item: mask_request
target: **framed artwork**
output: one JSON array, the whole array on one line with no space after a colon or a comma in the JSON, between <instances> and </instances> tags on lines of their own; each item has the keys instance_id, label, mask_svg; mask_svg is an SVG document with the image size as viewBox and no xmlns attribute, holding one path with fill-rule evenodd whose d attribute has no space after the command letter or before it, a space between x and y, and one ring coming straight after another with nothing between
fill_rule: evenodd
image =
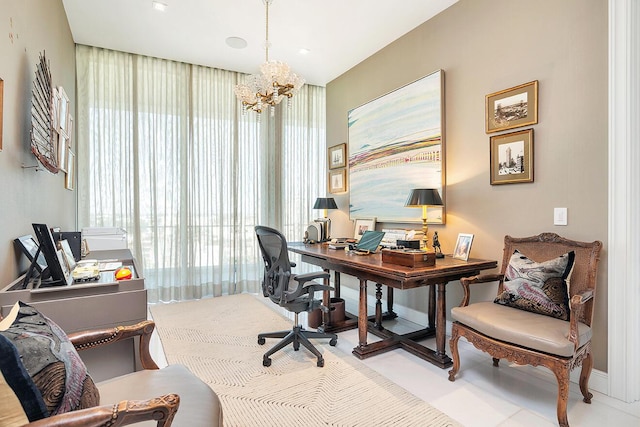
<instances>
[{"instance_id":1,"label":"framed artwork","mask_svg":"<svg viewBox=\"0 0 640 427\"><path fill-rule=\"evenodd\" d=\"M2 79L0 77L0 151L2 151L3 146L2 141L3 143L2 133L3 135L3 91L4 83Z\"/></svg>"},{"instance_id":2,"label":"framed artwork","mask_svg":"<svg viewBox=\"0 0 640 427\"><path fill-rule=\"evenodd\" d=\"M537 112L538 108L538 80L487 95L486 98L486 133L491 133L514 128L535 124L538 122Z\"/></svg>"},{"instance_id":3,"label":"framed artwork","mask_svg":"<svg viewBox=\"0 0 640 427\"><path fill-rule=\"evenodd\" d=\"M490 184L493 185L534 182L534 174L533 129L529 129L495 136L490 138Z\"/></svg>"},{"instance_id":4,"label":"framed artwork","mask_svg":"<svg viewBox=\"0 0 640 427\"><path fill-rule=\"evenodd\" d=\"M74 190L75 176L75 156L74 152L68 149L67 160L67 168L65 180L65 188L72 191Z\"/></svg>"},{"instance_id":5,"label":"framed artwork","mask_svg":"<svg viewBox=\"0 0 640 427\"><path fill-rule=\"evenodd\" d=\"M459 233L456 243L453 255L452 254L453 258L460 259L466 261L468 260L469 256L474 235L473 234Z\"/></svg>"},{"instance_id":6,"label":"framed artwork","mask_svg":"<svg viewBox=\"0 0 640 427\"><path fill-rule=\"evenodd\" d=\"M62 134L53 133L57 137L58 143L57 141L58 161L59 169L64 172L67 172L68 168L67 161L68 151L68 147L67 143L68 139Z\"/></svg>"},{"instance_id":7,"label":"framed artwork","mask_svg":"<svg viewBox=\"0 0 640 427\"><path fill-rule=\"evenodd\" d=\"M58 118L58 131L66 136L68 134L70 114L69 104L70 102L68 97L62 86L60 86L57 91L59 99Z\"/></svg>"},{"instance_id":8,"label":"framed artwork","mask_svg":"<svg viewBox=\"0 0 640 427\"><path fill-rule=\"evenodd\" d=\"M346 142L329 148L328 151L328 161L329 169L334 169L344 167L346 166Z\"/></svg>"},{"instance_id":9,"label":"framed artwork","mask_svg":"<svg viewBox=\"0 0 640 427\"><path fill-rule=\"evenodd\" d=\"M348 111L348 156L350 207L350 219L377 217L381 222L422 222L420 210L405 207L406 199L413 188L436 188L445 202L444 115L444 72L439 70L360 106ZM444 206L435 209L428 218L429 223L444 224Z\"/></svg>"},{"instance_id":10,"label":"framed artwork","mask_svg":"<svg viewBox=\"0 0 640 427\"><path fill-rule=\"evenodd\" d=\"M340 193L346 191L346 169L334 171L329 172L329 193Z\"/></svg>"},{"instance_id":11,"label":"framed artwork","mask_svg":"<svg viewBox=\"0 0 640 427\"><path fill-rule=\"evenodd\" d=\"M361 237L365 231L375 231L376 218L370 218L368 219L356 219L354 226L354 239L359 241Z\"/></svg>"},{"instance_id":12,"label":"framed artwork","mask_svg":"<svg viewBox=\"0 0 640 427\"><path fill-rule=\"evenodd\" d=\"M39 245L35 240L32 235L26 235L16 238L14 241L20 248L26 256L30 262L33 262L39 247ZM47 269L48 266L43 253L40 252L35 266L38 271L42 272Z\"/></svg>"}]
</instances>

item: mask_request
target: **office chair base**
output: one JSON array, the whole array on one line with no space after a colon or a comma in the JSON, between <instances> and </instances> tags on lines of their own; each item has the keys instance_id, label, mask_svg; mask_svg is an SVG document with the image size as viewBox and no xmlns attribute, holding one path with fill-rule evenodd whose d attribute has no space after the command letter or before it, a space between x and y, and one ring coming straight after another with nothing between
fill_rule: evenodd
<instances>
[{"instance_id":1,"label":"office chair base","mask_svg":"<svg viewBox=\"0 0 640 427\"><path fill-rule=\"evenodd\" d=\"M299 350L301 344L317 357L317 367L324 367L324 360L321 354L309 340L311 338L330 338L329 344L334 347L337 343L337 335L332 333L326 333L314 331L309 331L304 329L300 326L294 326L292 330L258 334L258 344L264 345L267 338L282 338L282 340L263 355L263 366L267 367L271 365L271 360L270 356L279 350L291 343L295 351Z\"/></svg>"}]
</instances>

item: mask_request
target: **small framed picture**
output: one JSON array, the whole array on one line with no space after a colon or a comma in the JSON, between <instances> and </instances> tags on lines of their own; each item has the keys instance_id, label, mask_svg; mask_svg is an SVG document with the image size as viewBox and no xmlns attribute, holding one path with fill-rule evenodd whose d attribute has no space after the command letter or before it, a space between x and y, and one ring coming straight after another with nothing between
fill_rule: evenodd
<instances>
[{"instance_id":1,"label":"small framed picture","mask_svg":"<svg viewBox=\"0 0 640 427\"><path fill-rule=\"evenodd\" d=\"M35 257L38 252L39 244L35 240L32 235L25 235L15 239L14 242L19 246L22 251L26 256L30 262L34 262L33 261ZM35 266L38 271L42 272L47 269L48 266L43 253L40 252Z\"/></svg>"},{"instance_id":2,"label":"small framed picture","mask_svg":"<svg viewBox=\"0 0 640 427\"><path fill-rule=\"evenodd\" d=\"M329 170L344 167L346 166L346 142L329 148L328 151L328 160Z\"/></svg>"},{"instance_id":3,"label":"small framed picture","mask_svg":"<svg viewBox=\"0 0 640 427\"><path fill-rule=\"evenodd\" d=\"M340 193L346 191L346 169L341 169L343 170L331 171L329 173L329 182L328 184L330 193Z\"/></svg>"},{"instance_id":4,"label":"small framed picture","mask_svg":"<svg viewBox=\"0 0 640 427\"><path fill-rule=\"evenodd\" d=\"M74 190L75 178L75 155L73 151L67 148L67 167L65 181L65 188L72 191Z\"/></svg>"},{"instance_id":5,"label":"small framed picture","mask_svg":"<svg viewBox=\"0 0 640 427\"><path fill-rule=\"evenodd\" d=\"M70 114L70 101L62 85L58 89L59 102L58 117L58 132L67 136L68 134Z\"/></svg>"},{"instance_id":6,"label":"small framed picture","mask_svg":"<svg viewBox=\"0 0 640 427\"><path fill-rule=\"evenodd\" d=\"M538 80L487 95L486 98L486 133L491 133L538 123L537 111L538 109Z\"/></svg>"},{"instance_id":7,"label":"small framed picture","mask_svg":"<svg viewBox=\"0 0 640 427\"><path fill-rule=\"evenodd\" d=\"M53 132L53 133L57 140L58 165L60 171L67 172L68 165L67 164L68 148L67 143L68 139L64 135Z\"/></svg>"},{"instance_id":8,"label":"small framed picture","mask_svg":"<svg viewBox=\"0 0 640 427\"><path fill-rule=\"evenodd\" d=\"M365 231L374 231L376 223L376 218L370 218L368 219L356 219L354 227L354 239L359 241Z\"/></svg>"},{"instance_id":9,"label":"small framed picture","mask_svg":"<svg viewBox=\"0 0 640 427\"><path fill-rule=\"evenodd\" d=\"M466 261L468 260L469 256L474 235L473 234L459 233L458 236L453 254L453 258L460 259Z\"/></svg>"},{"instance_id":10,"label":"small framed picture","mask_svg":"<svg viewBox=\"0 0 640 427\"><path fill-rule=\"evenodd\" d=\"M494 136L490 138L490 184L493 185L534 182L534 176L533 129L520 131Z\"/></svg>"}]
</instances>

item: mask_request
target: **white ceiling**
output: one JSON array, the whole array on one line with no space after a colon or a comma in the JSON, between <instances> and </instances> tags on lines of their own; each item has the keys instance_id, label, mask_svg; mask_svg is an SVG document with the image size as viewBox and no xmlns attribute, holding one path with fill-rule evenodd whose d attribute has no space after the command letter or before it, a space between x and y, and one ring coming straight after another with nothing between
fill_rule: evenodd
<instances>
[{"instance_id":1,"label":"white ceiling","mask_svg":"<svg viewBox=\"0 0 640 427\"><path fill-rule=\"evenodd\" d=\"M255 73L265 57L265 7L262 0L159 0L168 6L165 13L152 9L152 0L63 0L74 42L83 44L247 73ZM310 84L322 86L459 0L274 0L269 9L270 59L285 61ZM242 37L249 45L243 49L233 49L224 42L229 37ZM298 53L301 48L310 49L307 55Z\"/></svg>"}]
</instances>

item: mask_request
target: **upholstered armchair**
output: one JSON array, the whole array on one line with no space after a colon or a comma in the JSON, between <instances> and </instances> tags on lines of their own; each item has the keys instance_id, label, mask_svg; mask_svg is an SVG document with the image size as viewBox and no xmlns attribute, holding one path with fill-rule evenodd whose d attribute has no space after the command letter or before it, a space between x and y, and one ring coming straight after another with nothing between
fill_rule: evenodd
<instances>
[{"instance_id":1,"label":"upholstered armchair","mask_svg":"<svg viewBox=\"0 0 640 427\"><path fill-rule=\"evenodd\" d=\"M186 426L222 426L222 409L218 398L211 388L182 365L169 365L161 370L150 355L149 344L155 325L153 321L145 321L135 325L80 332L67 335L52 321L27 304L17 303L9 316L0 322L0 371L2 375L0 383L0 426L50 427L55 426L119 426L130 425L167 427ZM108 351L108 345L136 337L139 341L138 351L142 370L103 381L95 384L79 356L83 350L100 347Z\"/></svg>"},{"instance_id":2,"label":"upholstered armchair","mask_svg":"<svg viewBox=\"0 0 640 427\"><path fill-rule=\"evenodd\" d=\"M545 366L553 372L558 382L557 417L560 426L568 427L567 406L570 385L569 374L574 368L582 366L579 383L584 403L590 403L592 396L588 389L588 383L593 363L591 347L592 325L597 270L602 243L598 241L588 243L569 240L552 233L543 233L536 236L521 238L505 236L502 266L500 274L484 275L461 279L464 295L461 305L452 309L453 324L450 344L454 366L449 372L449 380L453 382L461 367L458 345L459 337L464 337L477 348L492 356L495 367L502 358L520 365ZM479 284L498 282L498 295L494 301L470 303L470 288Z\"/></svg>"}]
</instances>

